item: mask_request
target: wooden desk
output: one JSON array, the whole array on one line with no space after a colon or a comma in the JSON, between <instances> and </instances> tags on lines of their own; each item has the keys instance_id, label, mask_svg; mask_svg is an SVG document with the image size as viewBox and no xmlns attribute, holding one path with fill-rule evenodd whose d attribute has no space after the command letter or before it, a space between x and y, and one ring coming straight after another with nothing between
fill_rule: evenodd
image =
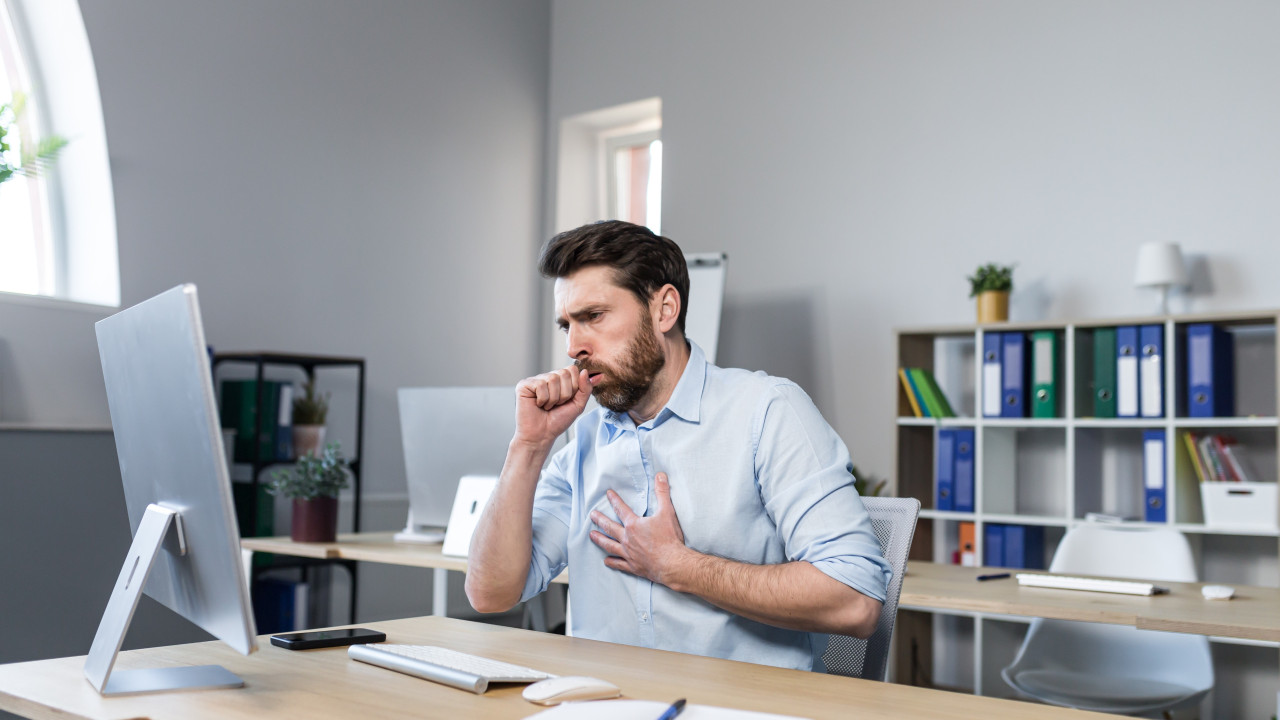
<instances>
[{"instance_id":1,"label":"wooden desk","mask_svg":"<svg viewBox=\"0 0 1280 720\"><path fill-rule=\"evenodd\" d=\"M373 533L340 534L335 543L297 543L288 537L246 538L241 540L242 548L258 552L266 552L292 556L325 559L336 558L433 569L432 615L447 616L447 571L467 572L467 559L443 555L441 543L426 544L395 542L393 533ZM551 582L568 584L568 572L564 571Z\"/></svg>"},{"instance_id":2,"label":"wooden desk","mask_svg":"<svg viewBox=\"0 0 1280 720\"><path fill-rule=\"evenodd\" d=\"M1194 595L1180 597L1177 605L1158 606L1139 617L1136 624L1140 629L1168 631L1276 642L1280 642L1280 589L1249 586L1234 586L1237 594L1229 601L1207 601L1198 596L1200 586L1192 586ZM1193 612L1197 602L1210 604L1214 612Z\"/></svg>"},{"instance_id":3,"label":"wooden desk","mask_svg":"<svg viewBox=\"0 0 1280 720\"><path fill-rule=\"evenodd\" d=\"M542 710L520 698L521 686L500 686L481 696L347 659L346 648L290 652L270 645L264 635L259 652L245 658L218 641L121 653L116 667L129 668L216 663L243 677L246 688L103 698L82 677L83 656L0 666L0 709L38 718L229 720L283 717L296 718L420 717L496 719L523 718ZM392 642L436 644L566 675L591 675L615 682L628 698L669 702L681 696L693 703L802 716L816 719L857 717L866 719L965 718L1062 720L1113 717L1047 706L693 656L436 617L426 617L366 624L384 631Z\"/></svg>"},{"instance_id":4,"label":"wooden desk","mask_svg":"<svg viewBox=\"0 0 1280 720\"><path fill-rule=\"evenodd\" d=\"M288 537L248 538L241 539L241 547L255 551L320 559L346 559L379 563L465 572L467 568L466 559L442 555L442 543L426 544L394 542L394 532L341 534L334 543L296 543Z\"/></svg>"},{"instance_id":5,"label":"wooden desk","mask_svg":"<svg viewBox=\"0 0 1280 720\"><path fill-rule=\"evenodd\" d=\"M1131 625L1141 628L1268 641L1280 641L1280 589L1236 585L1236 596L1228 601L1211 601L1203 598L1200 583L1158 583L1171 589L1169 594L1153 596L1136 596L1019 586L1015 578L979 582L974 578L981 574L1006 572L998 568L974 568L912 561L904 581L899 607L908 609L965 611Z\"/></svg>"},{"instance_id":6,"label":"wooden desk","mask_svg":"<svg viewBox=\"0 0 1280 720\"><path fill-rule=\"evenodd\" d=\"M1280 642L1280 589L1237 585L1235 598L1229 601L1208 601L1200 593L1201 583L1161 583L1171 588L1169 595L1145 597L1018 586L1015 578L980 582L974 579L980 574L1006 571L998 568L973 568L915 561L909 564L899 603L905 609L964 611L1129 625L1141 628ZM317 558L340 558L428 568L436 571L432 613L446 615L445 572L452 570L466 572L466 559L444 556L439 545L421 545L394 542L392 533L341 534L335 544L296 543L285 537L243 539L241 547L258 551ZM568 583L567 571L553 582Z\"/></svg>"}]
</instances>

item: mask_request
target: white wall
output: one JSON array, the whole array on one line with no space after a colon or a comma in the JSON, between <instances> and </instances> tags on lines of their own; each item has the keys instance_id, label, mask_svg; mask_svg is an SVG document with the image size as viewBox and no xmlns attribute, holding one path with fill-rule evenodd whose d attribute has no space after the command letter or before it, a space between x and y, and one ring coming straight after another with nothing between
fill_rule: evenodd
<instances>
[{"instance_id":1,"label":"white wall","mask_svg":"<svg viewBox=\"0 0 1280 720\"><path fill-rule=\"evenodd\" d=\"M1280 306L1280 202L1280 42L1280 5L1268 2L1078 1L800 1L557 0L553 1L550 142L562 117L656 95L663 102L664 232L688 251L725 250L730 258L719 364L767 370L800 381L847 442L860 468L884 477L892 471L892 424L896 387L892 327L974 321L965 276L987 261L1015 263L1014 319L1101 317L1155 312L1155 295L1131 287L1137 246L1147 240L1176 240L1194 260L1195 293L1171 301L1173 311Z\"/></svg>"},{"instance_id":2,"label":"white wall","mask_svg":"<svg viewBox=\"0 0 1280 720\"><path fill-rule=\"evenodd\" d=\"M303 0L190 2L84 0L81 5L98 72L111 156L119 231L123 305L128 306L185 281L199 285L208 341L220 350L265 350L362 356L368 360L365 472L369 492L404 493L404 480L395 390L402 385L513 383L532 368L537 351L527 299L537 291L533 259L540 235L549 12L547 3L509 0L357 3ZM92 326L108 312L0 300L0 423L103 424L109 423Z\"/></svg>"},{"instance_id":3,"label":"white wall","mask_svg":"<svg viewBox=\"0 0 1280 720\"><path fill-rule=\"evenodd\" d=\"M460 0L349 2L342 0L236 0L176 3L165 0L81 0L98 75L110 151L119 231L122 301L128 306L182 282L198 283L208 340L220 350L263 350L362 356L368 360L364 471L369 508L364 529L391 529L403 523L405 483L395 389L404 385L513 383L533 368L537 352L530 299L538 292L534 257L540 238L550 10L545 0ZM16 431L3 426L107 426L109 421L93 326L109 309L0 297L0 510L0 539L28 548L0 564L0 573L29 590L6 594L0 625L9 661L85 653L128 541L120 478L110 434ZM430 576L372 569L361 584L362 618L423 615L430 605ZM197 639L202 632L148 602L130 634L130 645ZM73 517L47 499L59 494L72 500ZM87 549L84 537L110 539ZM57 569L92 567L92 574Z\"/></svg>"},{"instance_id":4,"label":"white wall","mask_svg":"<svg viewBox=\"0 0 1280 720\"><path fill-rule=\"evenodd\" d=\"M1153 313L1156 295L1131 287L1137 247L1146 240L1176 240L1191 258L1194 288L1170 303L1175 312L1280 307L1280 131L1279 3L1245 1L1109 0L796 0L784 3L765 0L553 0L549 144L554 148L561 119L656 95L663 105L663 231L689 251L725 251L730 255L719 362L791 377L805 387L848 445L859 468L882 477L891 474L896 391L893 327L974 322L966 275L985 262L1016 263L1013 319L1075 319ZM1260 650L1262 679L1241 690L1241 672L1223 672L1229 690L1214 707L1271 714L1275 650Z\"/></svg>"}]
</instances>

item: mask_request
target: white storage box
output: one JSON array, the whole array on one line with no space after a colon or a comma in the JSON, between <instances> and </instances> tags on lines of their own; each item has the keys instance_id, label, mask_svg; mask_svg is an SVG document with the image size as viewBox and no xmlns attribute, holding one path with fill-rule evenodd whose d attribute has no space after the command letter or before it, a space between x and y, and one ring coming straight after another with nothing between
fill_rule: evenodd
<instances>
[{"instance_id":1,"label":"white storage box","mask_svg":"<svg viewBox=\"0 0 1280 720\"><path fill-rule=\"evenodd\" d=\"M1277 529L1278 501L1278 483L1230 482L1205 482L1200 484L1205 525L1209 527L1228 528Z\"/></svg>"}]
</instances>

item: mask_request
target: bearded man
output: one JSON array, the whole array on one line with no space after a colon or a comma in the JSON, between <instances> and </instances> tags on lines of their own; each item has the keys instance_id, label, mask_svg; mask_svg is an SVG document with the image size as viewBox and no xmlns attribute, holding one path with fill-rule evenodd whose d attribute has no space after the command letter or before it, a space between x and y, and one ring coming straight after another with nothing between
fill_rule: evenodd
<instances>
[{"instance_id":1,"label":"bearded man","mask_svg":"<svg viewBox=\"0 0 1280 720\"><path fill-rule=\"evenodd\" d=\"M786 379L708 364L701 349L684 337L689 281L684 255L674 242L631 223L609 220L562 233L547 243L539 262L541 273L555 279L555 308L573 365L521 381L517 386L516 428L500 478L472 540L465 588L472 605L481 612L501 612L545 590L553 577L570 566L571 634L580 637L806 670L820 669L828 632L866 637L873 633L891 574L854 485L848 450L802 389ZM573 424L575 437L542 469L553 444ZM602 407L583 413L592 395Z\"/></svg>"}]
</instances>

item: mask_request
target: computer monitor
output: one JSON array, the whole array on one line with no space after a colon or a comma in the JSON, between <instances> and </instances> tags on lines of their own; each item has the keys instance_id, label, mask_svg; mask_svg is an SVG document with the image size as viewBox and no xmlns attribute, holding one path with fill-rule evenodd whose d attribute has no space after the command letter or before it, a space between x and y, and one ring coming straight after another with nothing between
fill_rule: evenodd
<instances>
[{"instance_id":1,"label":"computer monitor","mask_svg":"<svg viewBox=\"0 0 1280 720\"><path fill-rule=\"evenodd\" d=\"M467 475L499 475L505 460L507 451L515 430L515 390L513 385L496 387L439 387L399 388L398 397L410 509L406 529L395 537L399 541L442 542L460 479Z\"/></svg>"},{"instance_id":2,"label":"computer monitor","mask_svg":"<svg viewBox=\"0 0 1280 720\"><path fill-rule=\"evenodd\" d=\"M115 694L244 685L242 680L220 666L180 667L111 672L115 660L142 591L247 656L258 647L212 382L212 373L194 284L181 285L96 323L96 332L130 524L135 535L85 663L85 676L101 694Z\"/></svg>"}]
</instances>

